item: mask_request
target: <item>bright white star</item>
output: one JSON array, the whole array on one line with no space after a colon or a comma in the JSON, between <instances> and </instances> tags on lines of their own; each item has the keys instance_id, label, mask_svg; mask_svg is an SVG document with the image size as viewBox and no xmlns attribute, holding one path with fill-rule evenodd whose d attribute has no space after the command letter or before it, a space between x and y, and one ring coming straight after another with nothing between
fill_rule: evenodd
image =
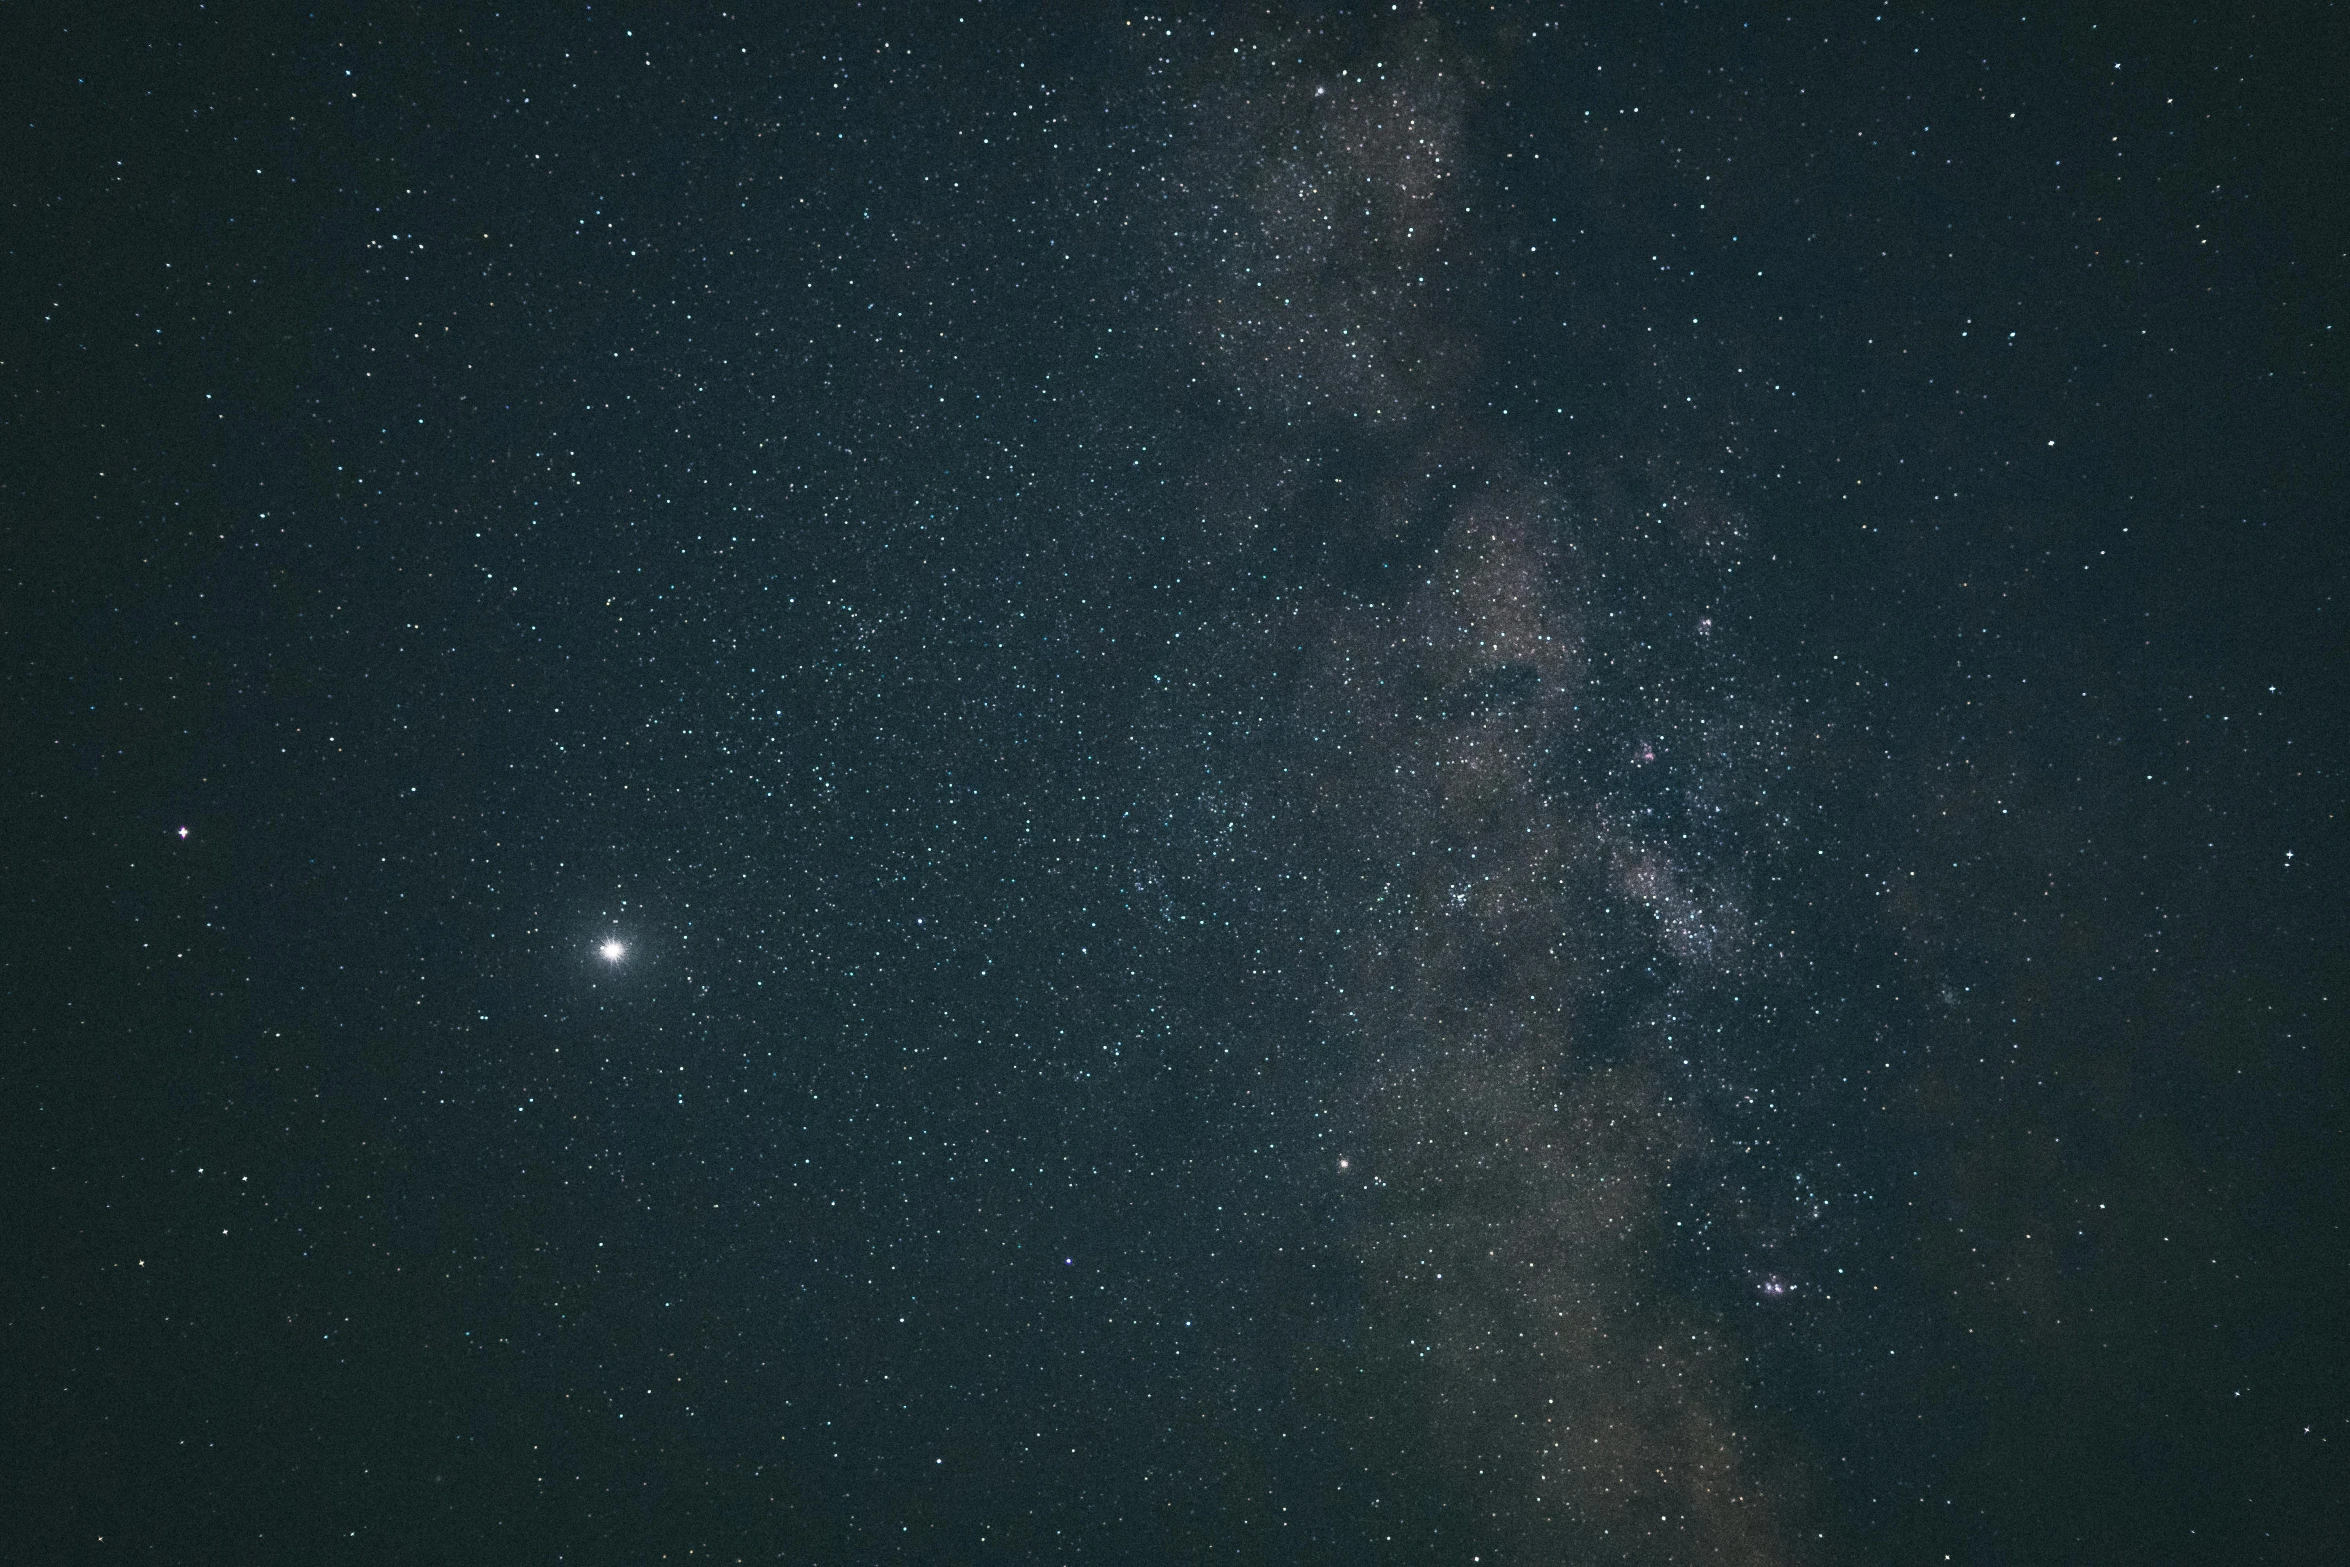
<instances>
[{"instance_id":1,"label":"bright white star","mask_svg":"<svg viewBox=\"0 0 2350 1567\"><path fill-rule=\"evenodd\" d=\"M623 943L616 939L608 939L599 947L600 955L608 962L617 963L625 954L627 949Z\"/></svg>"}]
</instances>

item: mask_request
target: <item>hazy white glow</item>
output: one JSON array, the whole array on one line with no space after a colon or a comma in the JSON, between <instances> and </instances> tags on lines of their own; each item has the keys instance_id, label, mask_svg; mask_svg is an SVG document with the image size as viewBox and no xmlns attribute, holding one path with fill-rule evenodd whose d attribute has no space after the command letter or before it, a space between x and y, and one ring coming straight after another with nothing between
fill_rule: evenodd
<instances>
[{"instance_id":1,"label":"hazy white glow","mask_svg":"<svg viewBox=\"0 0 2350 1567\"><path fill-rule=\"evenodd\" d=\"M623 943L616 939L607 939L601 946L599 950L602 957L609 962L617 963L625 954L627 949Z\"/></svg>"}]
</instances>

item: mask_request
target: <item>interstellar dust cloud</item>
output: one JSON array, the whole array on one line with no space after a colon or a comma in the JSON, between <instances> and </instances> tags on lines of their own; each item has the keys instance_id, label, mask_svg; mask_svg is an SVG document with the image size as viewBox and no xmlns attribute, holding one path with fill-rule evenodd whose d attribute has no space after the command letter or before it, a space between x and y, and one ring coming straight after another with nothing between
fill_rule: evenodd
<instances>
[{"instance_id":1,"label":"interstellar dust cloud","mask_svg":"<svg viewBox=\"0 0 2350 1567\"><path fill-rule=\"evenodd\" d=\"M1779 1560L1794 1524L1787 1487L1746 1418L1738 1348L1665 1276L1676 1184L1703 1170L1723 1128L1709 1100L1740 1091L1699 1044L1711 1003L1763 960L1741 892L1774 743L1771 722L1739 707L1704 593L1736 555L1727 509L1694 484L1665 499L1704 523L1661 527L1678 559L1670 601L1626 596L1606 578L1639 569L1609 536L1626 522L1604 466L1500 413L1488 389L1494 297L1514 265L1463 142L1480 83L1426 40L1399 39L1338 58L1322 43L1233 50L1237 65L1193 83L1164 190L1167 352L1224 429L1194 486L1229 557L1272 583L1226 644L1229 659L1280 669L1280 738L1257 766L1266 812L1303 826L1288 842L1323 939L1299 975L1330 1053L1330 1168L1341 1242L1364 1303L1345 1349L1304 1347L1335 1406L1358 1411L1362 1460L1450 1498L1519 1559Z\"/></svg>"}]
</instances>

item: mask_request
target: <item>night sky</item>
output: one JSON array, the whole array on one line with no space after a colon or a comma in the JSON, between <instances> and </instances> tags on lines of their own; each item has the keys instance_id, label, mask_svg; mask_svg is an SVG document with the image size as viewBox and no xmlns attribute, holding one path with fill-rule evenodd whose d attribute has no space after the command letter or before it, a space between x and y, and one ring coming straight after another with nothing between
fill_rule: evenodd
<instances>
[{"instance_id":1,"label":"night sky","mask_svg":"<svg viewBox=\"0 0 2350 1567\"><path fill-rule=\"evenodd\" d=\"M1782 11L1667 5L1037 11L973 1L932 8L29 7L10 19L0 276L0 776L7 808L0 1524L23 1561L1989 1563L2324 1562L2350 1557L2345 566L2350 566L2350 51L2336 6Z\"/></svg>"}]
</instances>

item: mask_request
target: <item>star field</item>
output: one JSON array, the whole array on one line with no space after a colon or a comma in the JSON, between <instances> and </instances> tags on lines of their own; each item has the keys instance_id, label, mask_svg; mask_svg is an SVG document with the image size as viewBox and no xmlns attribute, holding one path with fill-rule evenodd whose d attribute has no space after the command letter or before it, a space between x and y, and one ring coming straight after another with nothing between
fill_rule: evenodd
<instances>
[{"instance_id":1,"label":"star field","mask_svg":"<svg viewBox=\"0 0 2350 1567\"><path fill-rule=\"evenodd\" d=\"M5 466L16 909L0 957L20 1047L8 1069L14 1531L44 1560L2323 1561L2342 1549L2341 1015L2342 103L2324 17L1776 15L1425 6L1030 18L985 7L679 17L587 7L521 16L450 10L26 18L16 81Z\"/></svg>"}]
</instances>

